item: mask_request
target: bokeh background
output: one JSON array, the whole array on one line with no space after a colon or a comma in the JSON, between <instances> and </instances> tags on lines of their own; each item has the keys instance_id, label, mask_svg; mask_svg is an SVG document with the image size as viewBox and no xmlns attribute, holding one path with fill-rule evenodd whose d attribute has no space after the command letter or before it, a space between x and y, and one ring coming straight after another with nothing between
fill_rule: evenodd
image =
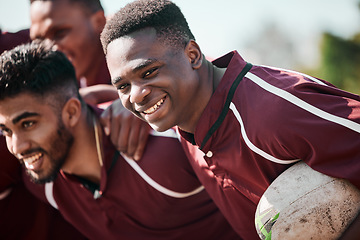
<instances>
[{"instance_id":1,"label":"bokeh background","mask_svg":"<svg viewBox=\"0 0 360 240\"><path fill-rule=\"evenodd\" d=\"M270 65L300 71L324 79L345 90L355 93L360 94L360 0L247 0L173 0L181 8L202 50L208 58L213 59L233 50L238 50L244 59L254 64ZM4 31L16 31L30 27L29 10L29 0L0 0L0 28ZM126 0L102 0L106 15L110 15L130 1Z\"/></svg>"}]
</instances>

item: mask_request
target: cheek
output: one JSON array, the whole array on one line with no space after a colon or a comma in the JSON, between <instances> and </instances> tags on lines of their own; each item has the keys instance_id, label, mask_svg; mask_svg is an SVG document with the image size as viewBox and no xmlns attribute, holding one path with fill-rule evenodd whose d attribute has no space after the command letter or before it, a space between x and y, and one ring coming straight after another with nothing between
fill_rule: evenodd
<instances>
[{"instance_id":1,"label":"cheek","mask_svg":"<svg viewBox=\"0 0 360 240\"><path fill-rule=\"evenodd\" d=\"M48 123L54 123L52 124L48 124L44 125L40 128L37 129L36 132L33 132L33 136L34 142L35 142L42 147L47 148L58 128L57 121L58 123L58 120L53 119L48 121L50 122Z\"/></svg>"},{"instance_id":2,"label":"cheek","mask_svg":"<svg viewBox=\"0 0 360 240\"><path fill-rule=\"evenodd\" d=\"M118 94L121 102L123 106L127 109L131 111L133 111L132 106L132 105L129 100L129 95L123 94L121 94L118 90Z\"/></svg>"},{"instance_id":3,"label":"cheek","mask_svg":"<svg viewBox=\"0 0 360 240\"><path fill-rule=\"evenodd\" d=\"M9 151L10 152L13 154L12 148L12 144L11 139L12 138L6 137L6 142L7 148Z\"/></svg>"},{"instance_id":4,"label":"cheek","mask_svg":"<svg viewBox=\"0 0 360 240\"><path fill-rule=\"evenodd\" d=\"M94 43L95 36L92 36L89 32L81 31L76 32L74 29L73 31L66 36L63 40L64 47L66 47L69 51L76 52L80 52L80 56L85 55L92 51Z\"/></svg>"}]
</instances>

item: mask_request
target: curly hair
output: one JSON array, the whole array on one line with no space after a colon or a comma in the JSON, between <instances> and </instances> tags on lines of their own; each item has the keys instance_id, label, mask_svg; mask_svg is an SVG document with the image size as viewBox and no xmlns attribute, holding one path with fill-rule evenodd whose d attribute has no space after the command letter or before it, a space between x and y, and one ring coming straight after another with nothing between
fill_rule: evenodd
<instances>
[{"instance_id":1,"label":"curly hair","mask_svg":"<svg viewBox=\"0 0 360 240\"><path fill-rule=\"evenodd\" d=\"M77 97L82 101L79 95L77 82L74 68L72 64L62 52L53 50L49 42L43 41L33 41L33 42L17 46L11 50L3 52L0 56L0 100L15 97L22 93L28 93L40 98L50 97L54 104L60 104L61 107L70 97Z\"/></svg>"},{"instance_id":2,"label":"curly hair","mask_svg":"<svg viewBox=\"0 0 360 240\"><path fill-rule=\"evenodd\" d=\"M100 10L104 10L100 1L101 0L67 0L69 3L74 4L79 4L84 10L88 10L89 13L94 13ZM49 1L55 2L58 1L65 1L63 0L30 0L30 4L31 4L36 1L44 1L42 2Z\"/></svg>"},{"instance_id":3,"label":"curly hair","mask_svg":"<svg viewBox=\"0 0 360 240\"><path fill-rule=\"evenodd\" d=\"M105 54L107 54L107 46L114 40L131 33L148 27L155 28L158 40L180 49L181 47L182 50L191 39L195 40L186 20L179 7L169 0L138 0L128 4L117 12L106 24L101 36L101 40Z\"/></svg>"}]
</instances>

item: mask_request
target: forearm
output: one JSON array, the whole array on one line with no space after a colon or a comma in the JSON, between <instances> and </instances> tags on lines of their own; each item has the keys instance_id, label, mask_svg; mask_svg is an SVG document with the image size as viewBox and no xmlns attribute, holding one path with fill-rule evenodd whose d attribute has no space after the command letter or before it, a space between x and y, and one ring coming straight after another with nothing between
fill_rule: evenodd
<instances>
[{"instance_id":1,"label":"forearm","mask_svg":"<svg viewBox=\"0 0 360 240\"><path fill-rule=\"evenodd\" d=\"M98 84L100 85L89 86L91 87L80 88L79 91L86 103L95 105L97 104L106 102L114 100L118 98L118 96L116 88L111 85L103 84Z\"/></svg>"}]
</instances>

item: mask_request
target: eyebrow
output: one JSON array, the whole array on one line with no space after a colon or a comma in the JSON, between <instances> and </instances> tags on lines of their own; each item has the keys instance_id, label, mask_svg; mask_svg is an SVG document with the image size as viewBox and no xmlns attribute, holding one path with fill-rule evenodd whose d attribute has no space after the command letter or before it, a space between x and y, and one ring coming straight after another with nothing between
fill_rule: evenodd
<instances>
[{"instance_id":1,"label":"eyebrow","mask_svg":"<svg viewBox=\"0 0 360 240\"><path fill-rule=\"evenodd\" d=\"M26 118L34 116L40 116L40 114L33 112L25 112L21 114L13 119L12 122L14 124L16 124L23 119Z\"/></svg>"},{"instance_id":2,"label":"eyebrow","mask_svg":"<svg viewBox=\"0 0 360 240\"><path fill-rule=\"evenodd\" d=\"M147 59L146 61L142 62L137 66L133 69L132 68L132 73L135 73L159 61L155 59ZM112 84L116 84L120 82L123 79L120 77L114 77L116 78L112 79Z\"/></svg>"}]
</instances>

